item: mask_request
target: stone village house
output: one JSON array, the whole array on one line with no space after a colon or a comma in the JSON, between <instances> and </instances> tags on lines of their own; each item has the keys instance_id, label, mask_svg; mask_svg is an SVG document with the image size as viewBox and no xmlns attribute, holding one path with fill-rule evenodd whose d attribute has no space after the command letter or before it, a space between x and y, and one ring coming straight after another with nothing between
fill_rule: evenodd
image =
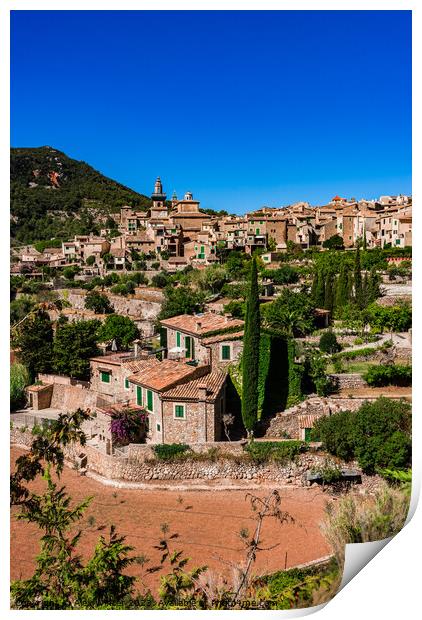
<instances>
[{"instance_id":1,"label":"stone village house","mask_svg":"<svg viewBox=\"0 0 422 620\"><path fill-rule=\"evenodd\" d=\"M227 366L238 359L242 349L243 321L208 312L200 315L181 315L161 322L165 358L160 362L153 353L140 350L137 342L134 353L114 352L90 359L91 374L90 383L78 382L66 377L57 377L53 375L40 375L41 385L27 388L33 411L45 410L46 417L62 411L72 411L78 407L91 409L96 414L84 429L91 444L108 453L112 452L112 439L110 431L111 415L120 408L128 407L145 411L147 415L146 438L147 443L197 443L217 441L222 438L222 419L226 406L226 392Z\"/></svg>"}]
</instances>

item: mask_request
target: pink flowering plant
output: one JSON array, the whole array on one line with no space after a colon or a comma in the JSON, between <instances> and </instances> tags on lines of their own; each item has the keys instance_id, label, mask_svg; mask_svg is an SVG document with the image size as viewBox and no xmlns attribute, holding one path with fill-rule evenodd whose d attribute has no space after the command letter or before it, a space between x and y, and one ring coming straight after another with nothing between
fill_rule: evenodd
<instances>
[{"instance_id":1,"label":"pink flowering plant","mask_svg":"<svg viewBox=\"0 0 422 620\"><path fill-rule=\"evenodd\" d=\"M137 441L142 437L145 427L147 416L146 410L133 409L128 407L121 410L112 412L112 419L110 425L110 430L112 434L114 442L123 445L128 443Z\"/></svg>"}]
</instances>

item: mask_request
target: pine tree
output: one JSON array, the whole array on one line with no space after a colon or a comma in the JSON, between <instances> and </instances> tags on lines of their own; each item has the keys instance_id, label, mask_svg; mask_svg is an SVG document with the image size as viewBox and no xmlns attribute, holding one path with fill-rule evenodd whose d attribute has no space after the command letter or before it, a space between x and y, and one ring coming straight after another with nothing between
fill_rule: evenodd
<instances>
[{"instance_id":1,"label":"pine tree","mask_svg":"<svg viewBox=\"0 0 422 620\"><path fill-rule=\"evenodd\" d=\"M250 284L247 302L245 323L243 344L242 365L242 418L249 437L253 434L254 427L257 421L258 407L259 354L260 338L260 321L259 298L256 258L254 257L252 261L250 277Z\"/></svg>"},{"instance_id":2,"label":"pine tree","mask_svg":"<svg viewBox=\"0 0 422 620\"><path fill-rule=\"evenodd\" d=\"M362 284L361 267L360 254L360 250L359 245L356 250L354 270L354 292L356 305L360 308L364 307L363 306L363 293Z\"/></svg>"},{"instance_id":3,"label":"pine tree","mask_svg":"<svg viewBox=\"0 0 422 620\"><path fill-rule=\"evenodd\" d=\"M335 303L337 308L340 309L344 308L349 302L350 296L350 291L349 270L347 265L344 261L341 266L339 276L337 280L336 287L336 298Z\"/></svg>"}]
</instances>

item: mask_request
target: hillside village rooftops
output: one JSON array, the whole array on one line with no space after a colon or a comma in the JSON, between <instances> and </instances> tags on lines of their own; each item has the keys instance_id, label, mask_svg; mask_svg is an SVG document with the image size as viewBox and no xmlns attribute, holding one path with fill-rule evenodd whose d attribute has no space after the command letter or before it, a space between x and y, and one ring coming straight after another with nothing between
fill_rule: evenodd
<instances>
[{"instance_id":1,"label":"hillside village rooftops","mask_svg":"<svg viewBox=\"0 0 422 620\"><path fill-rule=\"evenodd\" d=\"M244 321L239 319L235 319L210 312L196 315L188 315L186 314L177 316L161 321L162 326L196 335L202 336L210 333L229 330L236 328L242 329L244 325Z\"/></svg>"},{"instance_id":2,"label":"hillside village rooftops","mask_svg":"<svg viewBox=\"0 0 422 620\"><path fill-rule=\"evenodd\" d=\"M147 387L159 392L169 390L177 385L197 378L209 372L210 366L200 366L196 367L180 361L166 359L161 362L154 360L150 365L146 365L141 372L128 376L129 382Z\"/></svg>"}]
</instances>

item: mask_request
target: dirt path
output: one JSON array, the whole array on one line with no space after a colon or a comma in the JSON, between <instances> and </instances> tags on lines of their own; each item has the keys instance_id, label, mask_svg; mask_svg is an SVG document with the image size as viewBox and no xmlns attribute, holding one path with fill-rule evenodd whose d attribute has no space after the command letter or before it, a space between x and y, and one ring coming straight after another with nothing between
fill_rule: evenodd
<instances>
[{"instance_id":1,"label":"dirt path","mask_svg":"<svg viewBox=\"0 0 422 620\"><path fill-rule=\"evenodd\" d=\"M134 546L137 554L145 553L150 559L148 566L158 564L159 554L153 547L158 542L160 535L160 526L164 523L168 524L170 532L180 534L174 544L174 549L182 549L191 560L188 565L192 567L205 564L214 571L230 576L231 570L225 562L240 562L243 556L239 530L246 527L251 533L254 528L254 519L249 503L245 498L246 490L213 491L189 490L178 491L162 490L117 489L105 486L91 478L79 476L73 469L65 468L61 480L76 503L88 496L95 496L79 525L83 530L79 551L85 558L90 555L100 535L107 531L108 525L115 524L119 533L126 535L128 544ZM324 516L324 507L328 497L318 489L284 489L280 490L283 508L295 518L295 523L281 526L272 520L265 521L262 534L263 546L278 544L276 548L259 554L255 569L256 574L260 574L284 568L302 564L326 556L330 550L319 530L319 524ZM39 548L39 533L36 527L16 520L16 510L12 509L11 525L11 579L28 578L32 573L35 558ZM161 572L146 576L145 583L155 591ZM14 447L10 449L12 462L24 451ZM41 480L37 480L33 488L42 492L46 484ZM135 566L132 574L141 575L140 566ZM267 489L253 492L263 496L268 493Z\"/></svg>"}]
</instances>

